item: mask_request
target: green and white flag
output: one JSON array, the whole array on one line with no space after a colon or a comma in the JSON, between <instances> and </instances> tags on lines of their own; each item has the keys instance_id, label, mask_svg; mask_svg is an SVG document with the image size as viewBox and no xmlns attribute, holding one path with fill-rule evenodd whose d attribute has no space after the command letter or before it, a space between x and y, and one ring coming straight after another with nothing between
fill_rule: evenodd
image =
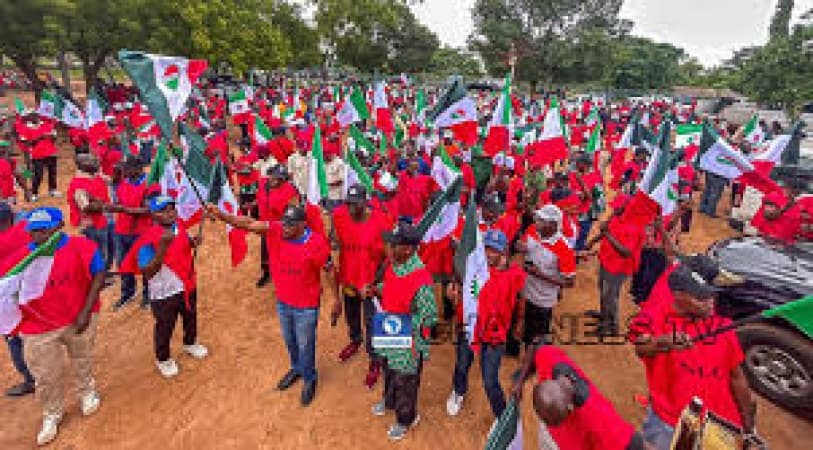
<instances>
[{"instance_id":1,"label":"green and white flag","mask_svg":"<svg viewBox=\"0 0 813 450\"><path fill-rule=\"evenodd\" d=\"M84 128L84 114L74 103L52 91L43 91L41 97L40 103L37 111L40 116L47 117L59 121L72 128Z\"/></svg>"},{"instance_id":2,"label":"green and white flag","mask_svg":"<svg viewBox=\"0 0 813 450\"><path fill-rule=\"evenodd\" d=\"M699 124L678 124L676 127L675 149L681 149L689 145L699 145L702 134L703 125Z\"/></svg>"},{"instance_id":3,"label":"green and white flag","mask_svg":"<svg viewBox=\"0 0 813 450\"><path fill-rule=\"evenodd\" d=\"M313 142L310 157L307 193L307 201L312 204L316 205L320 204L321 200L326 199L329 191L327 181L320 128L317 126L313 136Z\"/></svg>"},{"instance_id":4,"label":"green and white flag","mask_svg":"<svg viewBox=\"0 0 813 450\"><path fill-rule=\"evenodd\" d=\"M185 171L180 174L180 180L176 206L179 218L187 224L195 223L200 220L203 206L198 194L205 200L209 195L209 184L212 172L212 166L208 158L205 154L206 144L202 137L181 122L179 128L183 152L183 164Z\"/></svg>"},{"instance_id":5,"label":"green and white flag","mask_svg":"<svg viewBox=\"0 0 813 450\"><path fill-rule=\"evenodd\" d=\"M697 156L697 165L699 169L710 172L725 178L730 179L736 178L746 172L754 171L754 167L745 155L734 148L716 133L712 126L707 122L703 124L703 130L700 145L700 150Z\"/></svg>"},{"instance_id":6,"label":"green and white flag","mask_svg":"<svg viewBox=\"0 0 813 450\"><path fill-rule=\"evenodd\" d=\"M239 89L230 95L228 100L229 106L229 111L232 116L235 116L247 113L249 112L249 105L245 90L243 89Z\"/></svg>"},{"instance_id":7,"label":"green and white flag","mask_svg":"<svg viewBox=\"0 0 813 450\"><path fill-rule=\"evenodd\" d=\"M105 102L98 93L94 86L91 90L88 96L86 105L84 129L88 130L95 125L104 122L104 111L106 110L106 106Z\"/></svg>"},{"instance_id":8,"label":"green and white flag","mask_svg":"<svg viewBox=\"0 0 813 450\"><path fill-rule=\"evenodd\" d=\"M484 285L490 277L482 233L479 227L479 218L473 191L467 207L461 239L456 250L454 264L458 275L463 281L462 287L463 303L463 318L469 343L473 342L475 326L477 319L477 308L479 295Z\"/></svg>"},{"instance_id":9,"label":"green and white flag","mask_svg":"<svg viewBox=\"0 0 813 450\"><path fill-rule=\"evenodd\" d=\"M345 100L341 108L336 114L336 118L342 127L345 127L351 124L359 121L368 119L370 115L365 99L361 92L357 89L354 89L352 93Z\"/></svg>"},{"instance_id":10,"label":"green and white flag","mask_svg":"<svg viewBox=\"0 0 813 450\"><path fill-rule=\"evenodd\" d=\"M440 196L433 202L424 214L416 228L418 232L422 235L422 242L433 242L441 240L453 233L457 226L460 209L460 194L462 186L462 176L457 176L442 192Z\"/></svg>"},{"instance_id":11,"label":"green and white flag","mask_svg":"<svg viewBox=\"0 0 813 450\"><path fill-rule=\"evenodd\" d=\"M671 124L668 120L662 124L659 134L658 145L653 148L653 153L648 165L644 172L640 186L643 192L647 194L649 198L660 206L662 216L670 215L676 210L678 199L678 186L679 180L677 168L678 158L670 150L670 132Z\"/></svg>"},{"instance_id":12,"label":"green and white flag","mask_svg":"<svg viewBox=\"0 0 813 450\"><path fill-rule=\"evenodd\" d=\"M415 103L414 108L415 112L415 116L413 120L418 123L423 123L426 112L426 103L425 94L422 89L418 90L415 96Z\"/></svg>"},{"instance_id":13,"label":"green and white flag","mask_svg":"<svg viewBox=\"0 0 813 450\"><path fill-rule=\"evenodd\" d=\"M344 189L344 193L346 194L350 187L357 184L363 185L366 188L368 195L373 193L374 189L372 179L358 160L355 154L352 150L348 149L345 153L345 166Z\"/></svg>"},{"instance_id":14,"label":"green and white flag","mask_svg":"<svg viewBox=\"0 0 813 450\"><path fill-rule=\"evenodd\" d=\"M254 130L253 135L256 145L265 145L273 139L273 134L259 115L255 115L254 126Z\"/></svg>"},{"instance_id":15,"label":"green and white flag","mask_svg":"<svg viewBox=\"0 0 813 450\"><path fill-rule=\"evenodd\" d=\"M141 99L157 122L165 139L171 140L173 136L172 130L174 122L184 110L193 86L202 73L206 70L208 63L204 60L191 60L186 58L157 55L137 51L119 50L118 59L125 71L139 90Z\"/></svg>"},{"instance_id":16,"label":"green and white flag","mask_svg":"<svg viewBox=\"0 0 813 450\"><path fill-rule=\"evenodd\" d=\"M757 114L754 114L744 127L743 134L745 139L751 146L756 148L764 142L766 136L765 131L760 125Z\"/></svg>"},{"instance_id":17,"label":"green and white flag","mask_svg":"<svg viewBox=\"0 0 813 450\"><path fill-rule=\"evenodd\" d=\"M177 175L180 169L177 165L177 160L171 156L163 140L159 142L154 158L151 163L146 182L148 186L155 184L160 186L162 194L169 195L175 197L180 189L179 177Z\"/></svg>"},{"instance_id":18,"label":"green and white flag","mask_svg":"<svg viewBox=\"0 0 813 450\"><path fill-rule=\"evenodd\" d=\"M25 113L26 107L24 102L20 98L15 96L14 100L16 113L18 115L22 115Z\"/></svg>"},{"instance_id":19,"label":"green and white flag","mask_svg":"<svg viewBox=\"0 0 813 450\"><path fill-rule=\"evenodd\" d=\"M601 139L601 124L600 119L596 118L594 122L595 125L592 130L589 138L584 150L587 153L592 154L596 152L600 148L602 140Z\"/></svg>"},{"instance_id":20,"label":"green and white flag","mask_svg":"<svg viewBox=\"0 0 813 450\"><path fill-rule=\"evenodd\" d=\"M441 145L438 151L438 155L434 156L431 171L431 175L433 178L442 189L445 189L453 182L455 178L461 175L461 171L454 163L442 144Z\"/></svg>"},{"instance_id":21,"label":"green and white flag","mask_svg":"<svg viewBox=\"0 0 813 450\"><path fill-rule=\"evenodd\" d=\"M350 137L353 141L355 148L362 151L367 155L371 155L375 153L376 149L374 144L368 139L364 135L355 125L350 125Z\"/></svg>"},{"instance_id":22,"label":"green and white flag","mask_svg":"<svg viewBox=\"0 0 813 450\"><path fill-rule=\"evenodd\" d=\"M0 279L0 333L7 334L16 328L23 316L18 305L23 305L42 296L46 288L58 243L64 235L58 232L53 234L48 240L34 250L4 274Z\"/></svg>"}]
</instances>

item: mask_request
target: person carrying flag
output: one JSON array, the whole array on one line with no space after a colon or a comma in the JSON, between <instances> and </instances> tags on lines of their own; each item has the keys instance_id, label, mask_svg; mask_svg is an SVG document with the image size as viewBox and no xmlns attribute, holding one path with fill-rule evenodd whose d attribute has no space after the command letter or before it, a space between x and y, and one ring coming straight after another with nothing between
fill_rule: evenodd
<instances>
[{"instance_id":1,"label":"person carrying flag","mask_svg":"<svg viewBox=\"0 0 813 450\"><path fill-rule=\"evenodd\" d=\"M480 362L484 388L495 418L499 418L506 406L505 396L499 381L499 371L509 332L512 328L512 317L517 316L516 323L523 323L524 303L516 300L526 281L526 274L518 265L510 263L508 259L508 240L503 232L495 229L487 231L484 236L485 251L489 269L489 277L478 296L476 318L464 318L461 290L461 286L456 283L450 284L449 295L457 304L457 319L460 324L456 347L456 357L453 378L453 389L446 402L447 413L451 416L457 416L462 408L464 397L467 392L469 370L476 352L480 352ZM476 320L473 336L468 336L463 320ZM521 326L514 329L518 340L523 330Z\"/></svg>"},{"instance_id":2,"label":"person carrying flag","mask_svg":"<svg viewBox=\"0 0 813 450\"><path fill-rule=\"evenodd\" d=\"M197 301L196 278L194 267L193 250L201 244L202 240L201 236L191 237L186 229L177 223L177 213L174 200L167 195L156 195L149 200L149 211L155 224L144 231L126 255L120 268L123 273L141 273L148 286L149 303L155 320L154 331L154 348L157 367L162 376L169 378L176 376L179 371L176 361L170 357L170 342L179 314L183 322L183 350L198 361L208 356L208 349L197 341Z\"/></svg>"},{"instance_id":3,"label":"person carrying flag","mask_svg":"<svg viewBox=\"0 0 813 450\"><path fill-rule=\"evenodd\" d=\"M37 439L38 445L44 445L56 439L59 425L64 415L63 358L67 351L78 392L80 410L85 417L96 412L100 405L100 397L96 389L93 374L94 357L93 353L99 307L99 295L105 278L105 263L95 242L83 237L69 236L60 230L64 227L62 212L54 207L41 207L30 212L25 229L30 235L31 242L2 261L1 273L5 273L39 246L44 244L57 234L50 270L39 272L26 281L29 289L38 284L40 295L21 305L22 319L16 330L23 340L26 361L36 381L36 394L42 406L43 420Z\"/></svg>"},{"instance_id":4,"label":"person carrying flag","mask_svg":"<svg viewBox=\"0 0 813 450\"><path fill-rule=\"evenodd\" d=\"M412 345L408 348L379 347L374 350L384 359L384 381L383 398L371 408L374 416L384 416L388 410L395 410L396 422L388 429L389 440L396 441L403 439L409 429L417 425L420 417L417 412L418 394L423 363L429 358L428 334L437 321L437 309L434 296L432 278L417 255L417 247L422 238L414 226L401 220L391 232L383 233L384 240L388 243L389 263L384 270L383 281L379 286L369 288L366 297L379 297L381 312L401 317L410 324Z\"/></svg>"},{"instance_id":5,"label":"person carrying flag","mask_svg":"<svg viewBox=\"0 0 813 450\"><path fill-rule=\"evenodd\" d=\"M30 200L30 192L27 181L22 172L17 166L11 155L11 150L9 142L0 140L0 201L8 203L10 205L16 204L17 194L15 184L23 188L25 200Z\"/></svg>"},{"instance_id":6,"label":"person carrying flag","mask_svg":"<svg viewBox=\"0 0 813 450\"><path fill-rule=\"evenodd\" d=\"M298 202L300 194L297 190L288 180L289 174L284 165L276 164L267 170L267 177L260 178L259 187L256 195L256 199L260 221L276 222L280 220L287 207ZM270 264L265 234L261 234L261 250L260 254L261 276L255 285L259 288L266 285L270 279Z\"/></svg>"},{"instance_id":7,"label":"person carrying flag","mask_svg":"<svg viewBox=\"0 0 813 450\"><path fill-rule=\"evenodd\" d=\"M281 216L281 222L255 220L248 217L229 214L210 204L206 208L210 215L232 226L265 236L270 261L274 262L274 269L271 273L277 299L276 306L283 336L289 354L291 369L279 380L277 390L286 390L301 378L305 380L300 399L302 406L309 406L314 398L317 386L316 353L316 337L321 291L321 273L325 272L328 278L328 285L335 287L334 268L330 260L330 247L325 236L310 229L306 224L306 212L302 206L288 205ZM335 298L339 298L338 293L334 292Z\"/></svg>"},{"instance_id":8,"label":"person carrying flag","mask_svg":"<svg viewBox=\"0 0 813 450\"><path fill-rule=\"evenodd\" d=\"M67 200L71 225L80 229L83 235L97 244L103 256L106 269L109 269L113 256L108 254L111 237L108 232L108 222L104 213L110 202L108 185L98 173L99 169L98 159L94 155L87 153L81 153L76 156L77 171L69 184L67 192Z\"/></svg>"},{"instance_id":9,"label":"person carrying flag","mask_svg":"<svg viewBox=\"0 0 813 450\"><path fill-rule=\"evenodd\" d=\"M57 188L57 149L55 145L56 130L53 122L49 120L42 120L36 112L32 111L25 117L23 122L19 123L16 129L21 149L30 155L33 165L33 175L31 187L31 201L36 203L39 193L39 188L46 170L48 177L48 192L51 197L57 198L61 196Z\"/></svg>"}]
</instances>

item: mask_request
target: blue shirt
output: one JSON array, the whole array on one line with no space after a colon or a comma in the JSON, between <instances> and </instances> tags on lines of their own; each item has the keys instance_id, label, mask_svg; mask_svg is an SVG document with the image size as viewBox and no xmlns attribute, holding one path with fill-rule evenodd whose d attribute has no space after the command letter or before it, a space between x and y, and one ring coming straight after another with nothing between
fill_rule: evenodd
<instances>
[{"instance_id":1,"label":"blue shirt","mask_svg":"<svg viewBox=\"0 0 813 450\"><path fill-rule=\"evenodd\" d=\"M430 167L422 158L418 158L419 166L418 173L425 175L430 175ZM398 160L397 168L398 172L406 170L408 164L408 160L403 158Z\"/></svg>"},{"instance_id":2,"label":"blue shirt","mask_svg":"<svg viewBox=\"0 0 813 450\"><path fill-rule=\"evenodd\" d=\"M92 276L105 271L105 263L100 250L99 250L97 246L88 268ZM68 235L62 232L60 238L56 246L57 251L66 245L69 239ZM38 245L33 242L28 244L29 251L34 251Z\"/></svg>"}]
</instances>

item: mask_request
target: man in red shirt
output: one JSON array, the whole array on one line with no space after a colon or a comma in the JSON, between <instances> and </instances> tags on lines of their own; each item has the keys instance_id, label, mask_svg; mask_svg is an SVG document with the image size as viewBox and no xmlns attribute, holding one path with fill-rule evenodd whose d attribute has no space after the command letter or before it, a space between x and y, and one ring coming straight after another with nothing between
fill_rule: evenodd
<instances>
[{"instance_id":1,"label":"man in red shirt","mask_svg":"<svg viewBox=\"0 0 813 450\"><path fill-rule=\"evenodd\" d=\"M621 217L629 197L620 195L610 205L614 210L612 216L600 224L600 232L589 241L587 245L588 250L597 242L601 242L598 253L599 265L598 284L600 296L600 313L599 334L607 336L617 336L619 307L618 302L622 285L635 271L638 267L640 251L644 240L643 230L635 224L625 222Z\"/></svg>"},{"instance_id":2,"label":"man in red shirt","mask_svg":"<svg viewBox=\"0 0 813 450\"><path fill-rule=\"evenodd\" d=\"M453 374L453 389L446 402L447 413L451 416L457 416L462 408L464 397L467 392L469 371L476 353L480 352L480 361L483 385L495 418L499 418L506 406L504 393L499 381L499 371L509 331L512 327L512 317L516 311L517 323L523 322L523 303L516 300L524 285L526 274L518 265L509 263L508 258L509 241L501 230L490 230L484 234L484 244L489 270L489 278L483 286L477 300L477 311L475 317L464 317L460 284L454 284L449 295L457 302L457 318L460 331L457 338L455 366ZM472 336L467 331L466 323L470 324L474 320Z\"/></svg>"},{"instance_id":3,"label":"man in red shirt","mask_svg":"<svg viewBox=\"0 0 813 450\"><path fill-rule=\"evenodd\" d=\"M31 239L25 231L25 222L14 223L14 212L9 204L0 201L0 266L5 257L15 253L20 249L26 246ZM25 361L22 340L18 335L3 335L8 345L10 357L15 368L23 378L23 382L15 385L6 390L6 396L11 397L23 396L34 392L34 379Z\"/></svg>"},{"instance_id":4,"label":"man in red shirt","mask_svg":"<svg viewBox=\"0 0 813 450\"><path fill-rule=\"evenodd\" d=\"M280 220L285 210L290 205L299 202L299 192L288 180L288 173L284 165L278 164L268 169L268 176L260 179L256 199L260 221L276 222ZM260 254L261 276L255 285L259 288L266 285L270 279L270 265L267 245L265 241L266 235L261 234L261 250Z\"/></svg>"},{"instance_id":5,"label":"man in red shirt","mask_svg":"<svg viewBox=\"0 0 813 450\"><path fill-rule=\"evenodd\" d=\"M108 228L108 222L104 213L110 202L108 185L98 173L99 169L98 159L94 155L87 153L83 153L76 156L77 172L71 180L67 192L67 202L69 206L69 217L72 226L80 229L83 235L98 244L107 268L111 266L112 255L108 254L111 238Z\"/></svg>"},{"instance_id":6,"label":"man in red shirt","mask_svg":"<svg viewBox=\"0 0 813 450\"><path fill-rule=\"evenodd\" d=\"M700 398L706 408L742 429L746 436L754 433L756 407L741 366L745 359L735 331L729 331L715 337L694 342L698 335L730 325L732 321L714 314L714 297L718 290L711 282L719 274L705 270L703 275L693 270L693 264L679 264L672 269L666 279L668 290L661 298L655 289L631 324L630 337L634 343L636 353L645 365L650 394L650 408L642 428L645 439L658 449L668 449L681 412L695 396Z\"/></svg>"},{"instance_id":7,"label":"man in red shirt","mask_svg":"<svg viewBox=\"0 0 813 450\"><path fill-rule=\"evenodd\" d=\"M381 361L372 349L372 319L375 312L375 307L371 298L365 297L363 293L369 291L369 286L375 281L376 275L384 261L384 250L383 233L389 230L389 221L381 211L372 209L369 205L365 188L359 184L349 187L344 206L338 206L333 213L333 222L335 238L339 248L339 267L338 282L340 283L345 317L349 333L350 342L339 354L340 361L345 362L355 354L363 342L370 360L368 372L365 378L365 385L370 389L377 383L381 370ZM336 319L342 308L342 303L336 303L332 319ZM362 333L362 318L366 332Z\"/></svg>"},{"instance_id":8,"label":"man in red shirt","mask_svg":"<svg viewBox=\"0 0 813 450\"><path fill-rule=\"evenodd\" d=\"M220 211L216 205L207 205L209 214L233 226L266 236L269 258L274 264L272 275L282 333L289 355L291 368L278 383L277 390L287 390L300 378L305 379L301 397L301 404L306 407L313 401L317 384L316 355L316 332L319 313L321 290L320 276L323 271L327 274L329 286L336 286L333 267L330 261L330 247L325 237L310 230L306 225L306 214L303 207L290 205L285 209L280 221L258 221L245 216L236 216ZM335 298L339 298L338 292L334 292Z\"/></svg>"},{"instance_id":9,"label":"man in red shirt","mask_svg":"<svg viewBox=\"0 0 813 450\"><path fill-rule=\"evenodd\" d=\"M24 189L24 198L30 199L30 191L24 175L16 166L16 162L11 158L10 146L8 142L0 140L0 200L12 204L16 204L16 197L15 182Z\"/></svg>"},{"instance_id":10,"label":"man in red shirt","mask_svg":"<svg viewBox=\"0 0 813 450\"><path fill-rule=\"evenodd\" d=\"M789 199L782 191L772 191L763 197L761 207L751 220L751 224L760 234L769 238L778 240L786 244L790 244L794 243L801 228L801 218L800 209L793 198Z\"/></svg>"},{"instance_id":11,"label":"man in red shirt","mask_svg":"<svg viewBox=\"0 0 813 450\"><path fill-rule=\"evenodd\" d=\"M518 379L511 390L513 398L520 399L524 381L535 367L539 383L533 389L533 403L534 409L543 426L540 432L540 448L546 448L549 444L545 439L552 439L560 449L600 450L628 450L650 448L645 445L641 435L635 431L633 427L618 414L614 407L600 392L581 369L560 348L550 345L542 345L534 352L529 352Z\"/></svg>"},{"instance_id":12,"label":"man in red shirt","mask_svg":"<svg viewBox=\"0 0 813 450\"><path fill-rule=\"evenodd\" d=\"M45 207L33 210L28 216L26 228L31 238L31 243L7 258L0 265L0 274L5 272L51 238L56 239L53 259L38 258L34 264L48 263L25 276L29 298L20 298L22 318L16 330L24 341L25 358L36 380L36 390L43 409L42 427L37 437L37 444L44 445L54 440L64 413L63 355L67 349L78 389L81 413L86 416L93 414L100 407L100 397L96 390L93 375L93 352L100 292L105 276L104 262L96 244L83 237L75 237L62 233L62 212L56 208Z\"/></svg>"},{"instance_id":13,"label":"man in red shirt","mask_svg":"<svg viewBox=\"0 0 813 450\"><path fill-rule=\"evenodd\" d=\"M398 182L398 188L396 196L399 200L399 215L408 216L417 221L424 213L432 193L438 186L431 176L419 173L419 160L417 156L413 156L408 160L406 170L399 175Z\"/></svg>"},{"instance_id":14,"label":"man in red shirt","mask_svg":"<svg viewBox=\"0 0 813 450\"><path fill-rule=\"evenodd\" d=\"M30 154L33 164L33 175L31 188L32 192L32 201L36 201L39 194L39 188L45 172L47 169L49 195L56 198L61 195L57 189L57 149L54 142L56 132L53 121L43 120L34 112L33 112L27 116L17 131L23 149Z\"/></svg>"}]
</instances>

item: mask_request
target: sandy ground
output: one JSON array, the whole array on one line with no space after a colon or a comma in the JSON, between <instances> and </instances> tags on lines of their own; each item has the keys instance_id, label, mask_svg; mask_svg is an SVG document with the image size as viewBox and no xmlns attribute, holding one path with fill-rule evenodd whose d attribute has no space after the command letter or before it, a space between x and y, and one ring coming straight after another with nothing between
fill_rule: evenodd
<instances>
[{"instance_id":1,"label":"sandy ground","mask_svg":"<svg viewBox=\"0 0 813 450\"><path fill-rule=\"evenodd\" d=\"M109 309L118 296L118 284L104 292L96 349L96 378L104 402L96 415L82 419L74 395L67 396L67 414L56 442L50 448L78 450L125 449L182 449L385 448L391 445L414 449L481 449L492 419L481 384L478 365L471 368L470 391L460 416L451 419L445 412L445 401L450 389L455 354L450 343L434 346L431 360L424 368L419 406L422 422L401 443L388 444L385 432L394 419L391 414L381 418L372 416L369 407L379 399L381 385L369 392L362 383L368 361L361 355L342 365L336 355L348 341L343 323L331 329L328 318L329 308L322 308L318 332L317 359L319 386L315 401L308 409L299 405L300 384L287 392L274 391L277 380L288 370L288 361L276 316L273 288L256 289L254 285L258 272L259 240L251 237L249 258L237 269L231 269L223 226L206 223L205 242L198 256L199 305L199 340L210 348L210 357L200 362L181 354L179 329L173 341L173 351L181 368L180 376L168 381L158 376L152 356L152 314L133 305L116 314ZM643 368L627 345L570 345L565 347L627 420L639 427L645 411L633 401L633 395L647 392ZM32 449L41 414L33 397L18 399L0 398L0 450ZM774 450L801 448L813 433L813 424L791 415L759 397L758 429ZM568 291L558 309L558 314L598 307L595 259L579 266L576 287ZM685 251L703 251L711 241L731 233L722 221L696 216L691 235L684 237L682 245ZM536 448L537 422L530 407L527 385L523 416L527 449ZM60 189L64 191L73 168L70 151L64 149L59 159ZM0 358L0 388L19 381L7 358ZM505 359L501 373L504 387L510 386L510 375L518 365L517 359ZM631 300L625 293L621 309L625 317L632 314ZM64 201L44 200L40 203L65 207Z\"/></svg>"}]
</instances>

